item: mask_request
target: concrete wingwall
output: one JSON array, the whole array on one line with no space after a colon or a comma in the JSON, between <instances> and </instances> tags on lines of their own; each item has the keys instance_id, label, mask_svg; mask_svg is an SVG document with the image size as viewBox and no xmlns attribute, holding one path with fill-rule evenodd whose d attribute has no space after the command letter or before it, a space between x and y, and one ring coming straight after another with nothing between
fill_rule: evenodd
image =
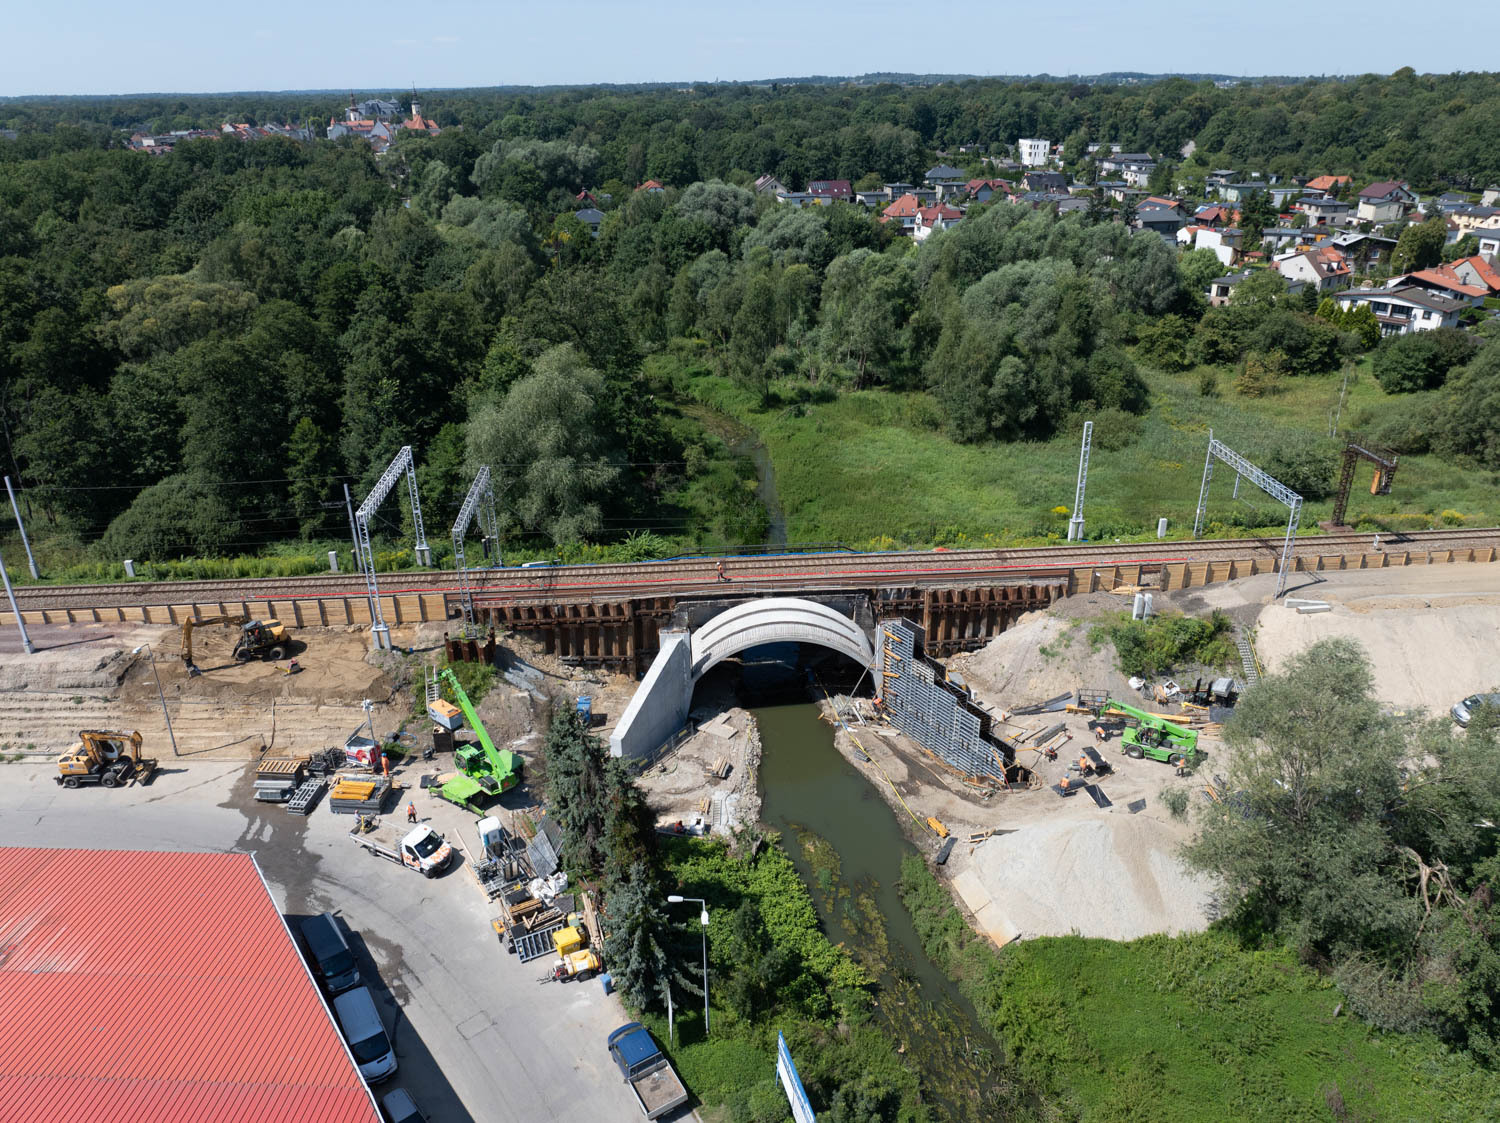
<instances>
[{"instance_id":1,"label":"concrete wingwall","mask_svg":"<svg viewBox=\"0 0 1500 1123\"><path fill-rule=\"evenodd\" d=\"M685 631L661 633L661 648L610 737L610 752L613 757L638 758L652 753L687 721L694 684L691 634Z\"/></svg>"}]
</instances>

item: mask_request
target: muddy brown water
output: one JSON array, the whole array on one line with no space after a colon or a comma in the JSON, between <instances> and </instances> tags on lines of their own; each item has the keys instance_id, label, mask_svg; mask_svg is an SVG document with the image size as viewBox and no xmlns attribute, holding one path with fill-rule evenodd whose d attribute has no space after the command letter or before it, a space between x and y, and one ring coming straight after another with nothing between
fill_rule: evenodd
<instances>
[{"instance_id":1,"label":"muddy brown water","mask_svg":"<svg viewBox=\"0 0 1500 1123\"><path fill-rule=\"evenodd\" d=\"M828 938L847 947L876 981L877 1013L922 1081L924 1098L941 1118L957 1121L994 1119L1000 1099L1000 1045L981 1025L973 1007L926 954L898 891L901 860L916 851L902 832L889 805L835 747L833 727L821 718L819 708L809 700L752 707L762 742L760 784L763 794L762 821L782 833L783 843L813 897ZM806 681L806 670L796 670L797 648L791 645L746 652L746 686Z\"/></svg>"}]
</instances>

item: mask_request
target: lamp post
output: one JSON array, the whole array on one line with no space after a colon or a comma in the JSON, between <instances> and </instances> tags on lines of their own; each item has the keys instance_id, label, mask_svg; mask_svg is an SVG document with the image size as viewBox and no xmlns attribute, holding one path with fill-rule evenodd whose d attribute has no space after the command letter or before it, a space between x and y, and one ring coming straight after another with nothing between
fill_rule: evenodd
<instances>
[{"instance_id":1,"label":"lamp post","mask_svg":"<svg viewBox=\"0 0 1500 1123\"><path fill-rule=\"evenodd\" d=\"M132 654L137 655L146 650L150 655L152 668L172 748L174 758L179 756L178 750L167 706L154 659L154 653L149 642L133 648Z\"/></svg>"},{"instance_id":2,"label":"lamp post","mask_svg":"<svg viewBox=\"0 0 1500 1123\"><path fill-rule=\"evenodd\" d=\"M668 895L667 901L674 904L686 902L699 903L701 908L700 918L703 952L703 976L705 1027L705 1037L709 1032L708 964L706 946L706 935L709 922L709 915L704 898L686 898L680 895Z\"/></svg>"}]
</instances>

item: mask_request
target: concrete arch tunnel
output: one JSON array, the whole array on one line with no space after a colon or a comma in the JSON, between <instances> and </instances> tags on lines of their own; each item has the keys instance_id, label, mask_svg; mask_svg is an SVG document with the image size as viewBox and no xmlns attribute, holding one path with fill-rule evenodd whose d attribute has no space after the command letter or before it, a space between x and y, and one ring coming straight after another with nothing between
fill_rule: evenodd
<instances>
[{"instance_id":1,"label":"concrete arch tunnel","mask_svg":"<svg viewBox=\"0 0 1500 1123\"><path fill-rule=\"evenodd\" d=\"M835 650L867 668L874 668L875 653L871 636L859 623L828 605L799 598L770 598L745 601L713 616L694 631L663 631L660 650L610 738L611 756L631 758L648 755L686 724L694 688L704 674L719 663L746 650L771 643L808 643Z\"/></svg>"}]
</instances>

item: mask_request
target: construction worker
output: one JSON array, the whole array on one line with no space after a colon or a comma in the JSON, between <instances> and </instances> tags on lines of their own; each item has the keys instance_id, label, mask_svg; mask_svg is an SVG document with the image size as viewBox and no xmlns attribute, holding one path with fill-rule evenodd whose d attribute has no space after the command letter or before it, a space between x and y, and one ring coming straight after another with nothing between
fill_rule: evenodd
<instances>
[{"instance_id":1,"label":"construction worker","mask_svg":"<svg viewBox=\"0 0 1500 1123\"><path fill-rule=\"evenodd\" d=\"M716 576L718 581L723 582L728 580L727 576L726 576L722 560L716 562Z\"/></svg>"},{"instance_id":2,"label":"construction worker","mask_svg":"<svg viewBox=\"0 0 1500 1123\"><path fill-rule=\"evenodd\" d=\"M417 823L417 812L415 806L414 801L409 801L407 808L407 819L409 823Z\"/></svg>"}]
</instances>

